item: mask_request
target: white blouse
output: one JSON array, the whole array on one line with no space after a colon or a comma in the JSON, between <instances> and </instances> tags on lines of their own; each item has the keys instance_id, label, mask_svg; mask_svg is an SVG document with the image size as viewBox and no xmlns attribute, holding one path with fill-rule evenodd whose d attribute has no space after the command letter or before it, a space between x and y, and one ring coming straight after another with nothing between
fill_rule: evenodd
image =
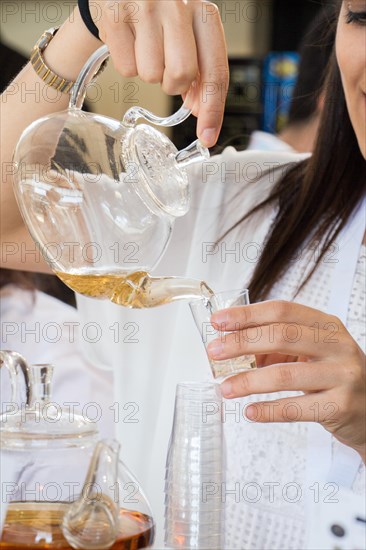
<instances>
[{"instance_id":1,"label":"white blouse","mask_svg":"<svg viewBox=\"0 0 366 550\"><path fill-rule=\"evenodd\" d=\"M212 379L207 358L187 304L177 303L150 310L140 311L129 310L107 303L80 297L78 301L82 317L91 321L96 319L109 327L118 325L121 329L118 341L110 335L98 343L85 345L85 353L97 364L114 368L116 397L119 403L118 429L124 459L140 481L149 497L157 524L156 548L162 548L163 534L165 460L172 423L176 385L179 381ZM183 218L177 220L169 247L154 274L187 276L205 280L215 291L244 288L248 283L277 210L272 207L267 207L233 230L218 243L215 242L248 211L267 195L284 170L308 156L284 152L238 152L228 147L223 153L192 169L193 202L190 212ZM305 533L304 511L305 475L307 455L307 425L303 423L261 425L247 422L242 416L238 423L234 415L227 415L225 434L227 449L226 489L239 488L246 498L238 498L232 494L226 497L226 549L296 549L304 547ZM361 346L365 339L365 317L364 252L360 256L349 312L348 328ZM322 262L316 274L295 299L300 302L326 311L333 264ZM272 298L291 299L302 276L310 264L308 255L304 252L270 293ZM127 327L134 327L134 338L127 338ZM303 493L301 499L294 493L297 489ZM134 411L133 422L126 414ZM249 400L266 398L252 395ZM360 472L358 486L363 486ZM234 403L227 401L229 409ZM241 406L248 400L240 400Z\"/></svg>"}]
</instances>

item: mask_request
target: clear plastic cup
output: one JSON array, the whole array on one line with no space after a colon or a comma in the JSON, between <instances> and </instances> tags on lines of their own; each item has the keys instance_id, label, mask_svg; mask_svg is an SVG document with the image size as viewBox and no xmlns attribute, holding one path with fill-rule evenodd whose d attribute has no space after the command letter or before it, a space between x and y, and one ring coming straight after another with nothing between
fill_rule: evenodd
<instances>
[{"instance_id":1,"label":"clear plastic cup","mask_svg":"<svg viewBox=\"0 0 366 550\"><path fill-rule=\"evenodd\" d=\"M183 499L184 498L188 499L192 497L192 503L194 498L197 502L196 506L202 502L203 505L210 500L220 500L220 494L221 486L215 481L210 480L201 484L197 486L189 486L185 489L182 488L176 489L174 484L165 487L168 502L173 503L173 499L179 503L179 499Z\"/></svg>"},{"instance_id":2,"label":"clear plastic cup","mask_svg":"<svg viewBox=\"0 0 366 550\"><path fill-rule=\"evenodd\" d=\"M179 518L182 523L191 523L194 525L198 522L214 524L217 520L216 511L198 511L193 509L189 510L182 510L178 508L171 507L169 511L165 516L166 522L172 519L174 521Z\"/></svg>"},{"instance_id":3,"label":"clear plastic cup","mask_svg":"<svg viewBox=\"0 0 366 550\"><path fill-rule=\"evenodd\" d=\"M194 468L190 468L189 472L185 470L182 462L182 466L178 467L176 466L165 474L165 483L175 484L178 486L197 486L209 480L220 482L222 475L222 465L217 463L203 467L199 464Z\"/></svg>"},{"instance_id":4,"label":"clear plastic cup","mask_svg":"<svg viewBox=\"0 0 366 550\"><path fill-rule=\"evenodd\" d=\"M202 521L193 523L192 521L186 522L179 519L175 519L170 523L170 527L171 531L169 532L174 532L175 534L194 535L200 537L205 536L209 535L201 535L200 533L204 524ZM206 521L205 525L210 525L211 529L214 531L221 528L221 522L218 523Z\"/></svg>"},{"instance_id":5,"label":"clear plastic cup","mask_svg":"<svg viewBox=\"0 0 366 550\"><path fill-rule=\"evenodd\" d=\"M175 518L180 518L185 521L187 515L193 523L201 522L206 523L205 516L211 514L214 518L209 522L221 522L221 513L223 508L221 498L212 498L203 503L201 498L197 499L192 498L192 502L191 503L189 497L180 497L178 498L166 498L165 501L166 510L169 506L170 511L165 513L166 518L171 520Z\"/></svg>"},{"instance_id":6,"label":"clear plastic cup","mask_svg":"<svg viewBox=\"0 0 366 550\"><path fill-rule=\"evenodd\" d=\"M223 550L222 541L222 535L219 533L203 536L192 535L176 532L167 531L166 534L165 544L171 545L170 546L175 549L206 550Z\"/></svg>"},{"instance_id":7,"label":"clear plastic cup","mask_svg":"<svg viewBox=\"0 0 366 550\"><path fill-rule=\"evenodd\" d=\"M183 472L183 470L172 473L167 473L165 477L165 482L166 488L170 484L173 488L175 484L181 486L184 484L189 487L193 486L197 486L207 481L211 480L216 481L220 481L222 476L221 468L217 467L216 469L208 473L205 469L197 468L196 472L187 474Z\"/></svg>"},{"instance_id":8,"label":"clear plastic cup","mask_svg":"<svg viewBox=\"0 0 366 550\"><path fill-rule=\"evenodd\" d=\"M174 490L165 494L165 504L170 506L175 510L182 510L186 511L191 510L196 512L200 511L204 512L217 511L218 508L221 508L221 497L220 486L212 482L208 482L206 486L205 484L196 491L187 492ZM170 512L167 505L166 507L166 513Z\"/></svg>"},{"instance_id":9,"label":"clear plastic cup","mask_svg":"<svg viewBox=\"0 0 366 550\"><path fill-rule=\"evenodd\" d=\"M185 457L189 455L192 465L198 462L202 463L202 459L204 459L206 465L212 464L219 461L220 463L220 456L219 451L215 448L213 444L214 440L208 441L205 444L203 441L201 446L192 444L187 444L184 439L178 437L177 439L181 444L181 451L180 453L172 451L170 455L170 460L178 462L184 460L184 456ZM190 465L187 465L187 471L189 471Z\"/></svg>"},{"instance_id":10,"label":"clear plastic cup","mask_svg":"<svg viewBox=\"0 0 366 550\"><path fill-rule=\"evenodd\" d=\"M223 453L222 397L220 387L216 384L181 383L177 387L173 426L167 458L165 485L165 512L166 544L174 548L186 548L199 549L203 548L222 549L223 518L223 506L219 489L223 481L224 462Z\"/></svg>"},{"instance_id":11,"label":"clear plastic cup","mask_svg":"<svg viewBox=\"0 0 366 550\"><path fill-rule=\"evenodd\" d=\"M199 331L206 350L210 342L220 337L223 342L229 333L223 324L218 331L211 325L211 317L214 312L228 308L249 305L249 291L245 289L227 291L215 294L210 298L203 298L192 301L189 305L197 327ZM232 359L228 359L220 361L213 360L208 357L213 376L216 380L221 381L228 377L257 367L256 360L254 355L244 355Z\"/></svg>"}]
</instances>

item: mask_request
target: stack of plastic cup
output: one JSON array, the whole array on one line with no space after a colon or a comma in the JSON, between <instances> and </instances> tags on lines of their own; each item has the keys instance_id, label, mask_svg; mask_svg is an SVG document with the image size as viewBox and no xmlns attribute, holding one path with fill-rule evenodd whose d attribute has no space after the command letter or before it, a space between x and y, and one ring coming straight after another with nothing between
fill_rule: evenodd
<instances>
[{"instance_id":1,"label":"stack of plastic cup","mask_svg":"<svg viewBox=\"0 0 366 550\"><path fill-rule=\"evenodd\" d=\"M177 387L173 428L167 458L165 488L165 544L173 548L223 550L223 508L221 494L224 472L223 453L222 398L219 385L213 384L181 383Z\"/></svg>"}]
</instances>

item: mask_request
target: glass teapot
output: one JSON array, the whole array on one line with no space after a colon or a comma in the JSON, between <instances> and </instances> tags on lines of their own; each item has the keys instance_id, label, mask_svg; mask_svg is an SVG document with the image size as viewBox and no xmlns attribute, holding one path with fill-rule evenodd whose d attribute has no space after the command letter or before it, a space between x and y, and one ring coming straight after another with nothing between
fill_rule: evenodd
<instances>
[{"instance_id":1,"label":"glass teapot","mask_svg":"<svg viewBox=\"0 0 366 550\"><path fill-rule=\"evenodd\" d=\"M1 506L0 547L14 550L23 548L64 549L71 548L124 550L149 547L154 541L154 524L148 503L137 482L119 458L119 444L114 441L98 441L98 434L95 424L71 410L61 408L58 404L51 402L51 387L52 369L50 365L28 365L22 356L14 352L0 351L0 367L5 366L10 374L12 389L12 401L0 416L1 464L2 493ZM25 384L25 401L20 407L15 403L19 391L18 376L21 371Z\"/></svg>"},{"instance_id":2,"label":"glass teapot","mask_svg":"<svg viewBox=\"0 0 366 550\"><path fill-rule=\"evenodd\" d=\"M135 125L140 117L155 125L167 127L179 124L191 114L185 106L168 118L160 118L139 107L132 107L124 117L122 123L109 117L88 113L81 110L87 87L101 64L109 56L108 47L102 46L87 62L74 85L68 110L46 116L34 122L23 132L15 151L15 192L22 215L35 242L40 246L43 256L56 274L73 290L89 296L110 299L116 303L129 307L150 307L174 299L201 293L201 285L196 281L167 278L153 280L148 274L158 262L167 247L175 219L187 213L190 203L189 181L185 168L188 164L208 157L208 151L197 141L179 152L166 136L148 124Z\"/></svg>"}]
</instances>

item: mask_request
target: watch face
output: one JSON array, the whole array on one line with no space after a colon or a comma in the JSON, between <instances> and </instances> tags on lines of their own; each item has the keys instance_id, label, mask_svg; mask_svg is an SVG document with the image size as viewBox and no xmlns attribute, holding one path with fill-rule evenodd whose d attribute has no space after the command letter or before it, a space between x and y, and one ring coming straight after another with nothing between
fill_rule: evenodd
<instances>
[{"instance_id":1,"label":"watch face","mask_svg":"<svg viewBox=\"0 0 366 550\"><path fill-rule=\"evenodd\" d=\"M58 31L58 26L57 28L53 28L49 29L43 33L36 44L34 49L38 49L42 51L46 48L50 41Z\"/></svg>"}]
</instances>

